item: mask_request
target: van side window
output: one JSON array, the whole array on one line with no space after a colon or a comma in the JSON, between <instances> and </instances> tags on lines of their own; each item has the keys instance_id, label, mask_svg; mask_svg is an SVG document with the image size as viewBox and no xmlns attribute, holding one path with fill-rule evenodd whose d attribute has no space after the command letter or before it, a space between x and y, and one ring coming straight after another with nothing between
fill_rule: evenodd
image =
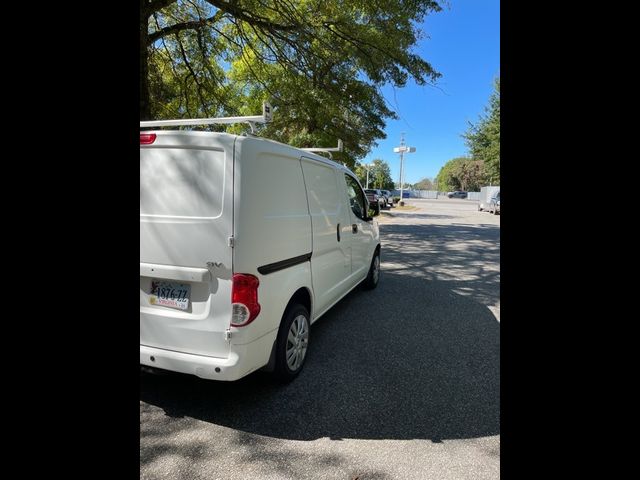
<instances>
[{"instance_id":1,"label":"van side window","mask_svg":"<svg viewBox=\"0 0 640 480\"><path fill-rule=\"evenodd\" d=\"M350 205L354 214L359 218L364 220L366 215L364 195L360 187L355 179L349 175L345 174L346 183L347 189Z\"/></svg>"}]
</instances>

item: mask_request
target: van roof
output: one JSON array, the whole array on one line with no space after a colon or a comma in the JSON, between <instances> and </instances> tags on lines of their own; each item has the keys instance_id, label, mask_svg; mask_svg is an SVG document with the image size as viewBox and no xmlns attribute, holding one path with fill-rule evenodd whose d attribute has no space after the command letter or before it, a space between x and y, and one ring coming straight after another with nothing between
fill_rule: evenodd
<instances>
[{"instance_id":1,"label":"van roof","mask_svg":"<svg viewBox=\"0 0 640 480\"><path fill-rule=\"evenodd\" d=\"M291 151L295 151L298 155L330 165L356 176L349 168L344 165L333 160L309 151L306 151L299 148L270 139L251 135L240 135L223 132L198 131L190 130L143 130L141 134L156 134L156 142L146 145L141 144L141 148L147 148L166 145L170 140L185 139L184 143L180 142L174 146L207 146L207 139L213 139L230 147L236 142L265 142L274 146L279 149L285 149Z\"/></svg>"},{"instance_id":2,"label":"van roof","mask_svg":"<svg viewBox=\"0 0 640 480\"><path fill-rule=\"evenodd\" d=\"M251 136L230 134L222 132L171 130L149 130L141 131L141 148L150 148L154 143L157 147L163 142L155 143L159 135L160 140L167 135L179 138L191 138L186 143L191 147L206 146L206 138L215 138L221 143L232 142L226 147L232 147L238 140L242 142L249 141L267 142L289 150L294 149L297 154L301 153L307 158L329 164L354 175L352 171L345 166L325 157L318 155L313 151L331 152L336 151L342 151L342 140L338 140L338 148L320 148L316 149L298 148L269 139L254 136L256 132L255 123L268 123L272 121L273 109L269 102L262 102L262 115L231 117L226 117L191 119L158 120L140 121L140 128L147 128L173 126L192 126L245 123L249 125L251 132Z\"/></svg>"}]
</instances>

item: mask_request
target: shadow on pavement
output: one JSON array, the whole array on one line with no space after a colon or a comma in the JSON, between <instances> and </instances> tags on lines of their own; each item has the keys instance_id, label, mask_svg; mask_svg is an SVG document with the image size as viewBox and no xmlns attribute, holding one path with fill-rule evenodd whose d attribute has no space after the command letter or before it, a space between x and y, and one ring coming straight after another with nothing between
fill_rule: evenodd
<instances>
[{"instance_id":1,"label":"shadow on pavement","mask_svg":"<svg viewBox=\"0 0 640 480\"><path fill-rule=\"evenodd\" d=\"M395 273L405 276L420 276L432 281L446 282L449 289L456 293L470 296L485 305L496 305L500 299L500 227L492 224L471 225L454 223L445 225L439 224L384 224L380 225L382 252L382 267L386 273ZM452 310L451 315L456 315Z\"/></svg>"},{"instance_id":2,"label":"shadow on pavement","mask_svg":"<svg viewBox=\"0 0 640 480\"><path fill-rule=\"evenodd\" d=\"M357 288L312 326L311 343L305 368L294 382L284 386L273 384L267 374L259 372L234 383L213 382L182 375L157 376L141 375L140 400L162 409L168 417L189 417L248 433L290 440L312 440L324 437L360 439L429 439L436 442L446 439L463 439L499 434L499 377L500 325L486 307L471 297L454 293L448 281L430 280L424 276L384 271L378 288L370 293ZM159 428L146 428L141 431L141 442L166 434L170 422ZM402 225L392 225L398 235L402 233Z\"/></svg>"}]
</instances>

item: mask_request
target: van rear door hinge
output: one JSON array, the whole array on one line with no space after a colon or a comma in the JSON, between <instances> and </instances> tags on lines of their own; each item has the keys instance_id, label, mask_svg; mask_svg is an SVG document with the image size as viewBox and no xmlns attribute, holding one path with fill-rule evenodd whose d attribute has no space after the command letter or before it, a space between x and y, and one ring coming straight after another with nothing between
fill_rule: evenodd
<instances>
[{"instance_id":1,"label":"van rear door hinge","mask_svg":"<svg viewBox=\"0 0 640 480\"><path fill-rule=\"evenodd\" d=\"M226 329L225 332L225 340L228 341L232 338L231 337L232 334L230 329Z\"/></svg>"},{"instance_id":2,"label":"van rear door hinge","mask_svg":"<svg viewBox=\"0 0 640 480\"><path fill-rule=\"evenodd\" d=\"M234 236L230 236L229 238L228 236L228 246L232 248L234 247Z\"/></svg>"}]
</instances>

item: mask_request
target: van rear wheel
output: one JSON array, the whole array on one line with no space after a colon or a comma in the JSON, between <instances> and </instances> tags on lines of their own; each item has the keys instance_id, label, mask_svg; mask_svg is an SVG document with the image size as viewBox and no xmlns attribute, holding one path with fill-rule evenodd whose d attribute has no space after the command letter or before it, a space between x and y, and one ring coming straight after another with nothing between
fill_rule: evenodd
<instances>
[{"instance_id":1,"label":"van rear wheel","mask_svg":"<svg viewBox=\"0 0 640 480\"><path fill-rule=\"evenodd\" d=\"M309 334L310 326L309 313L305 307L299 304L293 304L286 310L278 335L276 345L276 354L274 375L280 382L290 382L299 374L304 365L309 342Z\"/></svg>"}]
</instances>

